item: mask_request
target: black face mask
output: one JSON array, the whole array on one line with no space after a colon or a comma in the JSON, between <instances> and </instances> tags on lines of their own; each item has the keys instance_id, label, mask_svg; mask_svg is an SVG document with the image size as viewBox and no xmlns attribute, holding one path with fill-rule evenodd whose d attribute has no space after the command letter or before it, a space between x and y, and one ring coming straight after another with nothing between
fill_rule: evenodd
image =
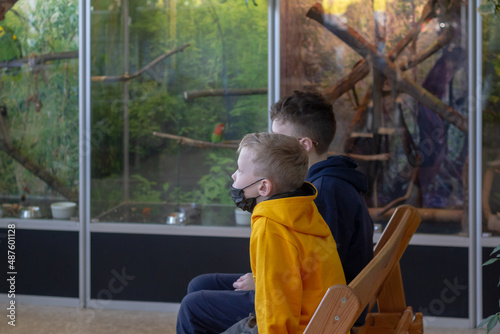
<instances>
[{"instance_id":1,"label":"black face mask","mask_svg":"<svg viewBox=\"0 0 500 334\"><path fill-rule=\"evenodd\" d=\"M244 189L245 189L264 179L265 178L262 178L258 180L240 189L241 188L236 188L231 185L230 190L231 188L231 196L236 206L244 211L253 212L254 209L257 203L256 200L260 195L256 197L250 198L245 198L244 195Z\"/></svg>"}]
</instances>

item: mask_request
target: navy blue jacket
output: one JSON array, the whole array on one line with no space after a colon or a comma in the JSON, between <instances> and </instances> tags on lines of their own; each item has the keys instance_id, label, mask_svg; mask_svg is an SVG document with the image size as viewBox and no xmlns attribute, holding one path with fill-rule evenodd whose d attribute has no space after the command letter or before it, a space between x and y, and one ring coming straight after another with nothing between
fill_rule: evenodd
<instances>
[{"instance_id":1,"label":"navy blue jacket","mask_svg":"<svg viewBox=\"0 0 500 334\"><path fill-rule=\"evenodd\" d=\"M329 226L336 242L339 255L345 273L347 284L355 277L373 257L373 222L370 216L362 193L367 191L367 179L365 174L357 170L358 164L353 160L344 156L332 156L327 159L317 163L310 167L306 181L310 182L317 188L318 192L315 202L321 215Z\"/></svg>"}]
</instances>

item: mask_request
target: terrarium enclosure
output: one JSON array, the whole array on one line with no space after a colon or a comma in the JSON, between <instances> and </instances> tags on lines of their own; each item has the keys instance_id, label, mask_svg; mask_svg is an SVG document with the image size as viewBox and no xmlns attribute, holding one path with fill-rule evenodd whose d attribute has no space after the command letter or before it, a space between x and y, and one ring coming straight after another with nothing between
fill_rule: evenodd
<instances>
[{"instance_id":1,"label":"terrarium enclosure","mask_svg":"<svg viewBox=\"0 0 500 334\"><path fill-rule=\"evenodd\" d=\"M229 195L230 176L235 169L237 143L246 133L268 131L268 1L224 0L116 0L92 1L90 14L91 138L79 138L78 79L78 1L18 1L0 22L0 192L4 215L17 216L21 207L40 206L45 218L51 218L49 207L53 201L78 201L80 154L91 154L90 208L92 222L167 223L169 215L181 212L194 215L189 224L234 226L234 206ZM417 206L423 217L421 232L467 234L469 109L471 99L480 98L484 100L483 204L485 233L497 234L500 230L499 134L499 88L498 17L484 21L484 97L468 91L468 69L467 2L461 0L361 1L357 0L323 1L280 1L279 68L280 97L296 90L317 89L334 104L338 129L330 153L345 154L357 161L370 180L366 199L375 222L386 221L395 206L405 203Z\"/></svg>"}]
</instances>

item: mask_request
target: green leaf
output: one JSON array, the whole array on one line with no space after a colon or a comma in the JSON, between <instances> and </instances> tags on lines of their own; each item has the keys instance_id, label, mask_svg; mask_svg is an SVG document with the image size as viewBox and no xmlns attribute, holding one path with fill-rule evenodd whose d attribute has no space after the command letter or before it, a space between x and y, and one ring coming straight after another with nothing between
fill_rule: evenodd
<instances>
[{"instance_id":1,"label":"green leaf","mask_svg":"<svg viewBox=\"0 0 500 334\"><path fill-rule=\"evenodd\" d=\"M483 326L488 323L489 323L490 320L496 316L497 315L492 315L490 316L479 323L477 327L479 328Z\"/></svg>"},{"instance_id":2,"label":"green leaf","mask_svg":"<svg viewBox=\"0 0 500 334\"><path fill-rule=\"evenodd\" d=\"M492 255L497 252L500 251L500 245L499 245L489 254Z\"/></svg>"},{"instance_id":3,"label":"green leaf","mask_svg":"<svg viewBox=\"0 0 500 334\"><path fill-rule=\"evenodd\" d=\"M480 15L488 15L495 14L495 10L496 8L495 4L481 4L477 9Z\"/></svg>"},{"instance_id":4,"label":"green leaf","mask_svg":"<svg viewBox=\"0 0 500 334\"><path fill-rule=\"evenodd\" d=\"M497 324L498 323L498 319L497 315L494 315L490 321L488 322L487 329L488 334L489 332L489 331L493 329Z\"/></svg>"},{"instance_id":5,"label":"green leaf","mask_svg":"<svg viewBox=\"0 0 500 334\"><path fill-rule=\"evenodd\" d=\"M493 263L499 260L500 260L499 258L494 258L490 259L484 263L483 262L483 266L485 266Z\"/></svg>"}]
</instances>

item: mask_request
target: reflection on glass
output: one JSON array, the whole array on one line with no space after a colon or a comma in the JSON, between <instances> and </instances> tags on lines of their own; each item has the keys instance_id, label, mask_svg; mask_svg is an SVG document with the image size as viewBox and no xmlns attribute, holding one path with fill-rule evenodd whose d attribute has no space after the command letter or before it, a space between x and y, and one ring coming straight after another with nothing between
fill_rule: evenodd
<instances>
[{"instance_id":1,"label":"reflection on glass","mask_svg":"<svg viewBox=\"0 0 500 334\"><path fill-rule=\"evenodd\" d=\"M6 6L0 6L0 17L6 16L0 23L0 193L1 213L4 217L39 218L53 218L50 205L55 202L68 201L76 202L78 198L79 165L78 140L78 0L24 1L20 0L6 12ZM72 215L63 219L73 218L76 214Z\"/></svg>"},{"instance_id":2,"label":"reflection on glass","mask_svg":"<svg viewBox=\"0 0 500 334\"><path fill-rule=\"evenodd\" d=\"M500 149L498 143L500 143L500 38L499 34L500 22L497 16L491 15L485 15L483 18L483 88L484 92L483 105L483 180L482 206L484 222L483 227L483 232L487 235L500 235Z\"/></svg>"},{"instance_id":3,"label":"reflection on glass","mask_svg":"<svg viewBox=\"0 0 500 334\"><path fill-rule=\"evenodd\" d=\"M395 206L405 203L417 206L423 219L419 232L434 233L467 233L464 195L467 185L466 173L467 165L467 107L469 94L467 90L467 62L466 9L463 2L457 1L444 3L420 0L412 1L378 1L368 2L353 0L337 1L325 0L312 5L309 1L294 0L281 3L281 94L287 94L296 89L317 89L333 102L339 127L331 150L337 154L346 154L356 159L369 178L369 191L365 197L376 223L387 221Z\"/></svg>"},{"instance_id":4,"label":"reflection on glass","mask_svg":"<svg viewBox=\"0 0 500 334\"><path fill-rule=\"evenodd\" d=\"M92 1L91 22L91 52L92 154L91 209L93 221L171 224L235 225L234 208L229 195L230 176L234 170L238 141L248 132L267 131L267 4L263 2L256 6L237 0L220 1L212 0L158 0L116 1Z\"/></svg>"}]
</instances>

